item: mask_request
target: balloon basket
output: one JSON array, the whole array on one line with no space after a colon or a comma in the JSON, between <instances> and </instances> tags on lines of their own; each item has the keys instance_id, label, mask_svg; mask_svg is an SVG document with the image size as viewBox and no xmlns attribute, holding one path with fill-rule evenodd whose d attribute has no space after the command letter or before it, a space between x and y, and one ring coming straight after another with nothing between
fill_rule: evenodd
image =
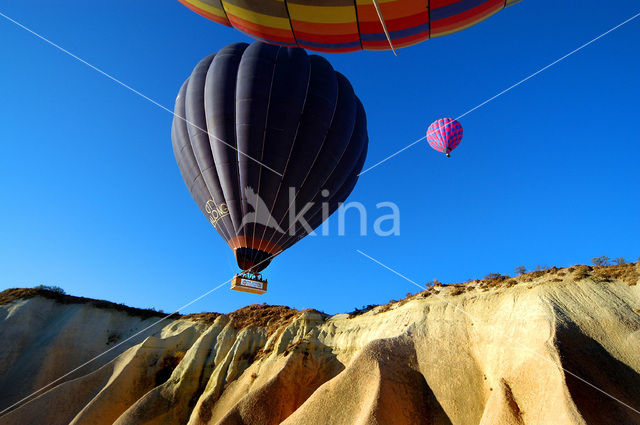
<instances>
[{"instance_id":1,"label":"balloon basket","mask_svg":"<svg viewBox=\"0 0 640 425\"><path fill-rule=\"evenodd\" d=\"M267 292L267 280L263 280L259 275L250 275L243 273L234 276L231 283L231 288L232 290L256 294L263 294Z\"/></svg>"}]
</instances>

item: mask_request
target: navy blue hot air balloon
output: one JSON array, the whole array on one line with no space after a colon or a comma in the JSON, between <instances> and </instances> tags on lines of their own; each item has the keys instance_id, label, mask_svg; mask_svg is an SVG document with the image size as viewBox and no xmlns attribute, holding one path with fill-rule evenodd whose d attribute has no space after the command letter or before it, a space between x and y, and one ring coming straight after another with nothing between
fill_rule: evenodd
<instances>
[{"instance_id":1,"label":"navy blue hot air balloon","mask_svg":"<svg viewBox=\"0 0 640 425\"><path fill-rule=\"evenodd\" d=\"M251 45L243 43L232 44L205 58L198 64L181 88L176 101L172 132L173 150L183 178L194 200L215 229L234 251L240 270L257 274L268 265L272 257L290 247L316 227L345 200L354 188L366 156L368 141L365 112L349 81L321 57L307 54L303 49L281 47L254 41ZM292 210L297 216L302 210L307 226L301 221L291 220Z\"/></svg>"}]
</instances>

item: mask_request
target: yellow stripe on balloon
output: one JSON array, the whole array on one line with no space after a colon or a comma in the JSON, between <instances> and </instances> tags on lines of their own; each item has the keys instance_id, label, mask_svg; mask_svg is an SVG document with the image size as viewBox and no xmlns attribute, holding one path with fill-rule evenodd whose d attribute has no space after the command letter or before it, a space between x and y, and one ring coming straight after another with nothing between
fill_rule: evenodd
<instances>
[{"instance_id":1,"label":"yellow stripe on balloon","mask_svg":"<svg viewBox=\"0 0 640 425\"><path fill-rule=\"evenodd\" d=\"M291 19L294 20L315 23L339 24L356 22L355 8L352 6L312 6L290 3L287 4Z\"/></svg>"},{"instance_id":2,"label":"yellow stripe on balloon","mask_svg":"<svg viewBox=\"0 0 640 425\"><path fill-rule=\"evenodd\" d=\"M185 0L191 4L195 7L199 9L219 17L226 20L226 15L224 11L211 5L198 0Z\"/></svg>"},{"instance_id":3,"label":"yellow stripe on balloon","mask_svg":"<svg viewBox=\"0 0 640 425\"><path fill-rule=\"evenodd\" d=\"M234 15L239 18L262 26L285 30L291 30L289 19L285 18L271 16L259 13L233 5L227 2L223 1L223 5L228 14Z\"/></svg>"}]
</instances>

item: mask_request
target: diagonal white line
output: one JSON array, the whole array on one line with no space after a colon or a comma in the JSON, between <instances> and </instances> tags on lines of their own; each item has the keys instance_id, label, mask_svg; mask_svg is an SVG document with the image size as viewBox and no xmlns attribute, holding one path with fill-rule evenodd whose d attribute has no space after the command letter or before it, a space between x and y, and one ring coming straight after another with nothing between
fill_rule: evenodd
<instances>
[{"instance_id":1,"label":"diagonal white line","mask_svg":"<svg viewBox=\"0 0 640 425\"><path fill-rule=\"evenodd\" d=\"M84 363L54 380L11 405L0 411L0 417L7 413L12 409L34 396L49 388L80 369L89 364L137 336L152 328L172 316L180 312L180 311L212 293L231 281L234 278L231 278L182 306L173 312L161 318L155 322L134 334L105 351L95 356ZM282 251L280 251L255 264L258 266L264 262L272 259L279 255Z\"/></svg>"},{"instance_id":2,"label":"diagonal white line","mask_svg":"<svg viewBox=\"0 0 640 425\"><path fill-rule=\"evenodd\" d=\"M1 12L0 16L11 22L57 49L68 55L130 91L169 113L197 129L207 134L212 138L262 166L263 167L282 177L283 175L247 154L239 150L235 147L206 130L201 128L183 117L176 114L171 110L163 105L147 96L97 67L93 65L67 50L43 36Z\"/></svg>"},{"instance_id":3,"label":"diagonal white line","mask_svg":"<svg viewBox=\"0 0 640 425\"><path fill-rule=\"evenodd\" d=\"M481 103L458 116L455 120L458 120L483 106L508 92L518 86L553 66L588 46L605 36L640 16L640 13L637 14L629 18L596 37L570 52L549 64L541 68L535 72ZM359 175L359 176L373 169L407 149L413 146L418 142L426 137L426 136L410 144L363 171Z\"/></svg>"},{"instance_id":4,"label":"diagonal white line","mask_svg":"<svg viewBox=\"0 0 640 425\"><path fill-rule=\"evenodd\" d=\"M419 139L415 141L396 152L382 160L370 167L359 173L358 176L360 176L365 173L383 163L399 154L425 139L427 137L425 136L424 136Z\"/></svg>"},{"instance_id":5,"label":"diagonal white line","mask_svg":"<svg viewBox=\"0 0 640 425\"><path fill-rule=\"evenodd\" d=\"M581 50L603 37L640 16L640 13L638 13L591 40L587 42L553 62L530 75L497 94L459 116L456 120L461 118L481 107L506 93L512 89L532 78L544 71L553 66L577 52Z\"/></svg>"},{"instance_id":6,"label":"diagonal white line","mask_svg":"<svg viewBox=\"0 0 640 425\"><path fill-rule=\"evenodd\" d=\"M79 366L59 377L53 381L11 405L0 411L0 417L11 409L37 394L49 388L80 369L89 364L113 350L137 336L154 327L185 308L220 288L232 280L231 278L197 298L181 307L175 311L163 317L150 325L139 331L105 351L95 356Z\"/></svg>"},{"instance_id":7,"label":"diagonal white line","mask_svg":"<svg viewBox=\"0 0 640 425\"><path fill-rule=\"evenodd\" d=\"M466 316L476 322L490 328L499 335L513 342L529 352L551 364L603 394L618 402L639 415L640 411L627 404L614 396L587 381L587 380L566 369L552 360L527 347L523 344L515 340L499 330L494 326L479 319L445 298L436 293L432 294L437 298L461 312ZM405 280L424 290L427 289L421 285L390 267L370 256L360 250L355 250L360 254Z\"/></svg>"}]
</instances>

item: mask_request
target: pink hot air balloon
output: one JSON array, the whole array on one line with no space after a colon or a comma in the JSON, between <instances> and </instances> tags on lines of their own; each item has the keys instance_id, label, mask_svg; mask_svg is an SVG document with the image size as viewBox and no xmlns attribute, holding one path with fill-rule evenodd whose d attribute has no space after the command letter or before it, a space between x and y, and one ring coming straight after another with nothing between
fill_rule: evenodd
<instances>
[{"instance_id":1,"label":"pink hot air balloon","mask_svg":"<svg viewBox=\"0 0 640 425\"><path fill-rule=\"evenodd\" d=\"M444 153L449 157L451 151L459 145L463 136L463 129L461 125L457 120L450 118L442 118L432 123L428 128L426 137L430 146L437 151Z\"/></svg>"}]
</instances>

